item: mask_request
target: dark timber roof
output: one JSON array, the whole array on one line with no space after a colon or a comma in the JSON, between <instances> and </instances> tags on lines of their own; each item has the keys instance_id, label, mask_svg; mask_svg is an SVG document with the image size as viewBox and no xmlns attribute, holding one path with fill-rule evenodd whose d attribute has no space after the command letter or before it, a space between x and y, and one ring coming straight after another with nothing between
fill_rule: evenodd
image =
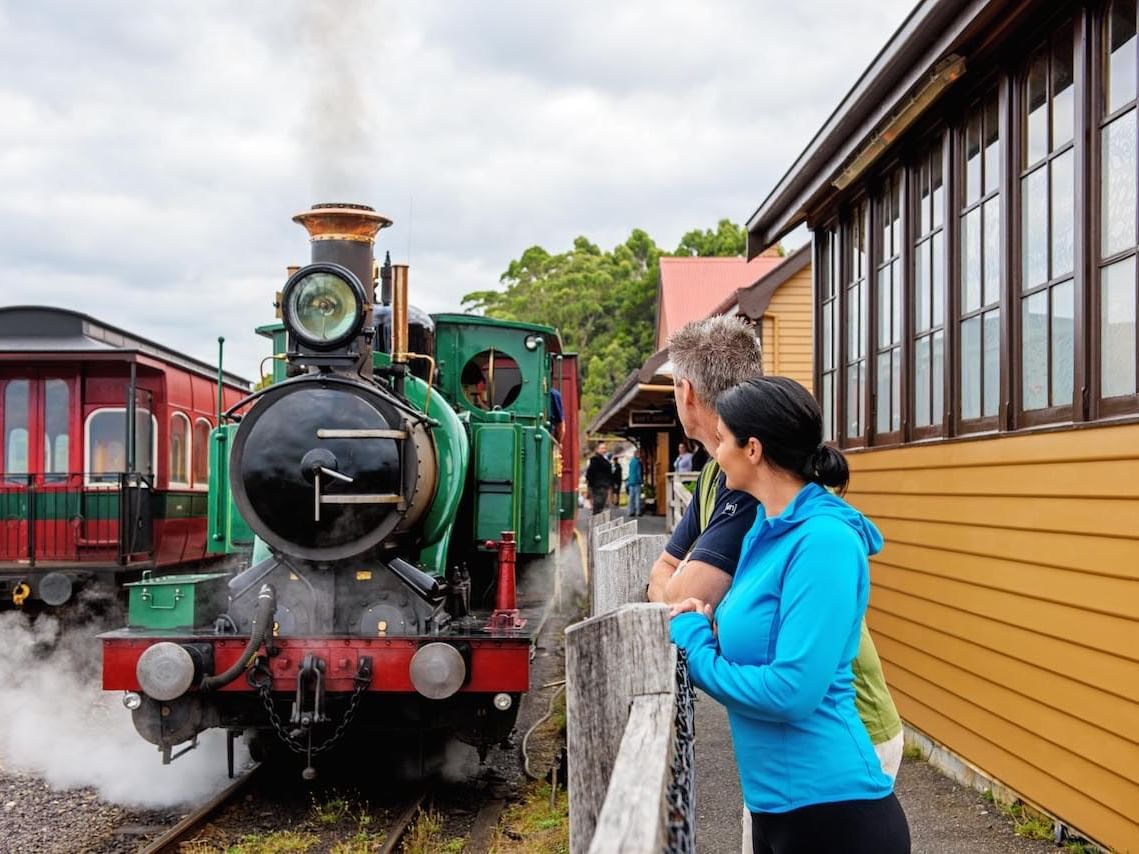
<instances>
[{"instance_id":1,"label":"dark timber roof","mask_svg":"<svg viewBox=\"0 0 1139 854\"><path fill-rule=\"evenodd\" d=\"M115 352L142 354L216 380L216 367L81 313L68 309L44 306L0 306L0 351L46 354L56 353ZM224 371L225 382L248 389L251 383L244 378Z\"/></svg>"}]
</instances>

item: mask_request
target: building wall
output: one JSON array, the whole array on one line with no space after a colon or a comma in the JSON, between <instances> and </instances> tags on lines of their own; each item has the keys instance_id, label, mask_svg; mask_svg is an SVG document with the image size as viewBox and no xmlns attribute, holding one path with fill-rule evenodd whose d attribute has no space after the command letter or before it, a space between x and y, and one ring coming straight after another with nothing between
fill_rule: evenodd
<instances>
[{"instance_id":1,"label":"building wall","mask_svg":"<svg viewBox=\"0 0 1139 854\"><path fill-rule=\"evenodd\" d=\"M853 480L848 498L880 526L887 545L872 565L872 595L868 617L902 718L1032 802L1118 851L1139 848L1139 424L1027 434L849 453Z\"/></svg>"},{"instance_id":2,"label":"building wall","mask_svg":"<svg viewBox=\"0 0 1139 854\"><path fill-rule=\"evenodd\" d=\"M775 291L762 318L763 361L765 373L790 377L812 390L812 266L808 265Z\"/></svg>"}]
</instances>

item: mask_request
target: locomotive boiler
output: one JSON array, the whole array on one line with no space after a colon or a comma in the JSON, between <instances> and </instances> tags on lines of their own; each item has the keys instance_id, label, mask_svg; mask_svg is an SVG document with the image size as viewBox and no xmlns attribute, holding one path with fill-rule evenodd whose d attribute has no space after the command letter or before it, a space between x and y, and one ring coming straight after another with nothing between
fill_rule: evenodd
<instances>
[{"instance_id":1,"label":"locomotive boiler","mask_svg":"<svg viewBox=\"0 0 1139 854\"><path fill-rule=\"evenodd\" d=\"M283 369L274 382L228 410L233 422L215 431L219 464L211 476L211 536L224 544L228 519L240 518L258 537L250 566L239 574L145 578L130 587L129 626L103 635L104 688L120 690L140 735L158 747L165 763L196 745L198 733L210 727L248 736L256 753L275 743L305 757L305 776L315 775L314 758L350 731L366 739L397 742L401 733L454 735L484 751L509 735L526 689L533 624L519 612L515 568L552 552L565 519L563 455L576 461L577 449L559 444L561 414L555 397L577 408L576 361L550 327L459 315L428 316L408 305L408 267L374 261L374 236L391 221L364 205L318 205L294 218L311 236L311 263L291 273L277 300L281 324L270 333Z\"/></svg>"}]
</instances>

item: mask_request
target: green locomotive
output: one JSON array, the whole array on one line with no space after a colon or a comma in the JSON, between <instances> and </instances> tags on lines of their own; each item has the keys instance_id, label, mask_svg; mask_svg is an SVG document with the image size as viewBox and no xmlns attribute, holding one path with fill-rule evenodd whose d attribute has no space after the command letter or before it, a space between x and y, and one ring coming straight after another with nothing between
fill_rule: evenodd
<instances>
[{"instance_id":1,"label":"green locomotive","mask_svg":"<svg viewBox=\"0 0 1139 854\"><path fill-rule=\"evenodd\" d=\"M104 635L104 689L121 690L139 733L160 748L166 761L204 729L221 726L231 733L274 731L289 748L311 758L346 729L338 725L353 714L365 731L426 731L455 734L483 750L511 731L520 694L528 688L529 627L515 600L515 562L547 557L572 527L577 475L577 364L552 327L449 314L428 317L407 303L407 267L374 263L373 235L389 221L363 206L323 205L296 217L311 233L313 262L292 274L279 300L283 322L257 330L275 343L273 383L230 409L234 422L214 431L209 515L211 549L223 553L253 546L251 566L234 576L147 578L130 588L129 626Z\"/></svg>"}]
</instances>

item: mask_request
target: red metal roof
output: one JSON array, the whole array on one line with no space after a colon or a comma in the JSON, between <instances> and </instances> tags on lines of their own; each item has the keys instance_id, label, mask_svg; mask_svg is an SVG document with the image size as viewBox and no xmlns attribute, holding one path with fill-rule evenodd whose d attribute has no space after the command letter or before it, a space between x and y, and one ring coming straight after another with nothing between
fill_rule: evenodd
<instances>
[{"instance_id":1,"label":"red metal roof","mask_svg":"<svg viewBox=\"0 0 1139 854\"><path fill-rule=\"evenodd\" d=\"M750 286L780 265L785 258L775 255L759 255L749 262L741 257L661 257L660 262L660 289L658 305L656 349L662 349L673 331L691 321L704 318L738 289Z\"/></svg>"}]
</instances>

